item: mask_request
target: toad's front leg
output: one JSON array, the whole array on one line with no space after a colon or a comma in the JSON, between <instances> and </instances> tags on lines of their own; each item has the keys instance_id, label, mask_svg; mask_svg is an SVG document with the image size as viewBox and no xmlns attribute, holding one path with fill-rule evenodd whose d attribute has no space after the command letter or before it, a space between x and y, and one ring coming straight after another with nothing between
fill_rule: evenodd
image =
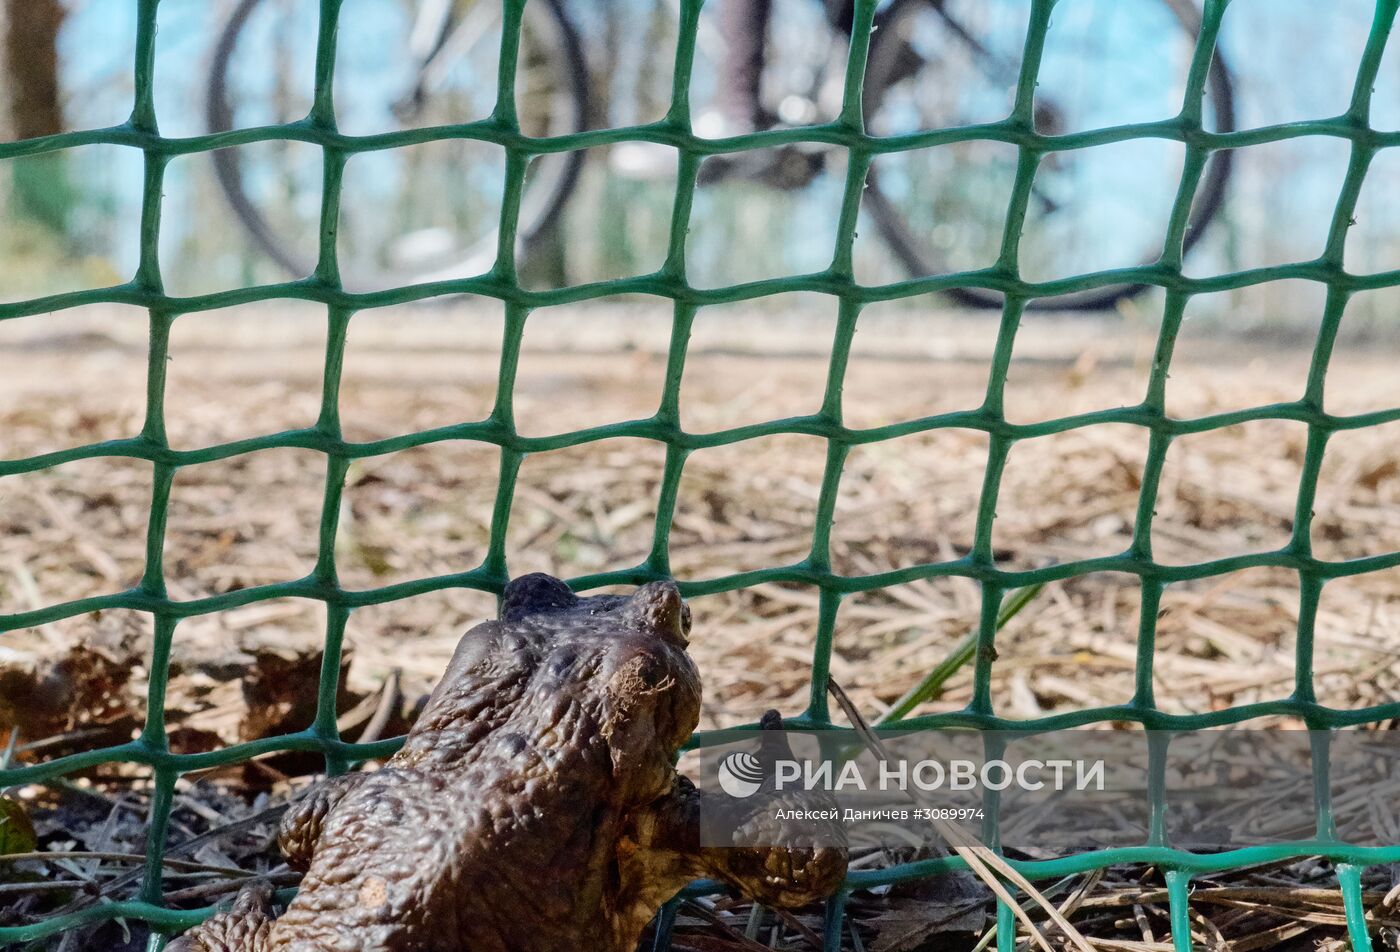
<instances>
[{"instance_id":1,"label":"toad's front leg","mask_svg":"<svg viewBox=\"0 0 1400 952\"><path fill-rule=\"evenodd\" d=\"M647 891L647 899L664 901L691 879L705 877L725 882L757 902L790 909L834 895L844 879L848 858L841 829L833 823L816 837L811 830L777 818L780 811L803 812L832 805L813 802L813 794L783 794L773 791L762 792L738 806L731 797L698 790L685 777L679 777L671 792L633 819L633 838L640 848L633 864L637 874L632 878L638 892ZM751 845L725 846L701 845L701 817L706 810L725 818L725 824L735 828L735 841ZM765 744L764 757L791 756L784 739L775 734ZM782 722L774 711L763 717L764 731L782 731Z\"/></svg>"},{"instance_id":2,"label":"toad's front leg","mask_svg":"<svg viewBox=\"0 0 1400 952\"><path fill-rule=\"evenodd\" d=\"M269 949L270 934L273 921L271 906L272 888L264 881L243 887L229 912L218 913L166 947L167 952L265 952ZM326 816L365 775L357 773L328 778L312 786L284 815L279 826L278 842L291 868L304 871L309 867Z\"/></svg>"},{"instance_id":3,"label":"toad's front leg","mask_svg":"<svg viewBox=\"0 0 1400 952\"><path fill-rule=\"evenodd\" d=\"M264 881L243 887L229 912L218 913L166 946L166 952L268 952L272 918L271 907L272 887Z\"/></svg>"},{"instance_id":4,"label":"toad's front leg","mask_svg":"<svg viewBox=\"0 0 1400 952\"><path fill-rule=\"evenodd\" d=\"M309 868L325 819L332 809L343 800L347 793L367 777L365 773L351 773L327 778L309 787L301 798L289 808L279 824L278 843L291 868L303 872Z\"/></svg>"},{"instance_id":5,"label":"toad's front leg","mask_svg":"<svg viewBox=\"0 0 1400 952\"><path fill-rule=\"evenodd\" d=\"M736 825L735 840L748 845L702 847L700 854L707 875L735 886L741 893L761 903L782 908L794 908L834 895L844 880L847 869L847 852L841 832L834 824L820 836L813 836L811 829L795 830L793 822L777 818L779 811L806 812L815 808L810 797L764 797L755 805L753 812ZM700 792L701 800L718 799L724 795Z\"/></svg>"}]
</instances>

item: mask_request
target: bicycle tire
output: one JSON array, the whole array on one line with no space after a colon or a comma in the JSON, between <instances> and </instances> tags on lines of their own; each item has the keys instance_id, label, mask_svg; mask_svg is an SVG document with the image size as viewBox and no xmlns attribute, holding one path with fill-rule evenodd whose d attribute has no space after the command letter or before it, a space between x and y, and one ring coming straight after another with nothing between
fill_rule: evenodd
<instances>
[{"instance_id":1,"label":"bicycle tire","mask_svg":"<svg viewBox=\"0 0 1400 952\"><path fill-rule=\"evenodd\" d=\"M236 148L216 149L211 154L218 183L236 218L254 241L278 266L295 278L312 274L316 262L304 260L283 243L244 189L241 160ZM234 113L228 86L228 67L248 19L262 0L239 0L221 29L213 50L205 99L205 122L210 133L228 132L234 128ZM590 90L591 81L580 36L558 0L541 0L561 38L560 50L567 75L570 110L567 133L586 130L591 113ZM583 151L568 151L545 200L529 220L520 222L517 231L517 256L528 258L556 226L570 195L576 186L585 158ZM392 283L412 283L411 275Z\"/></svg>"},{"instance_id":2,"label":"bicycle tire","mask_svg":"<svg viewBox=\"0 0 1400 952\"><path fill-rule=\"evenodd\" d=\"M893 204L880 189L872 166L866 198L880 237L904 269L915 277L948 272L945 264L920 244ZM878 28L872 38L867 75L867 115L872 114L871 103L877 103L890 84L879 85L891 73L898 32L892 25L914 7L935 6L942 0L893 0L877 18ZM1193 201L1194 208L1183 239L1183 254L1195 245L1221 209L1232 167L1232 153L1223 149L1211 155ZM1126 284L1028 301L1028 309L1089 311L1108 309L1118 302L1145 292L1151 285ZM1229 68L1217 47L1207 78L1207 93L1214 109L1217 131L1227 132L1235 130L1234 84ZM981 309L1000 309L1003 305L1002 293L980 288L953 288L942 292L960 304ZM1199 31L1199 15L1188 0L1162 0L1194 43ZM1155 254L1141 262L1147 265L1158 259Z\"/></svg>"}]
</instances>

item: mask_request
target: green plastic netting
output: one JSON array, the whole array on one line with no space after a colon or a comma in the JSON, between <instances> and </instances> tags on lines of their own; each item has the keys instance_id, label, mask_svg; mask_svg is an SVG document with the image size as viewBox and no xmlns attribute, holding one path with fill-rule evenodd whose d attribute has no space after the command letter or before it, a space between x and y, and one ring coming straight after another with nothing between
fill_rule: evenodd
<instances>
[{"instance_id":1,"label":"green plastic netting","mask_svg":"<svg viewBox=\"0 0 1400 952\"><path fill-rule=\"evenodd\" d=\"M535 140L520 134L513 95L523 0L506 0L496 109L485 121L368 136L338 133L331 99L340 0L321 0L313 109L300 122L177 139L161 137L152 98L157 0L139 0L134 110L124 125L0 145L0 160L104 142L142 149L145 170L139 265L129 283L0 306L0 320L106 301L145 307L151 315L147 411L140 436L0 463L0 477L85 458L116 455L149 461L155 471L144 577L135 589L0 617L3 631L102 609L124 608L150 613L156 622L147 721L139 738L126 744L0 772L0 787L49 780L103 762L146 764L155 777L147 853L140 897L21 927L0 927L0 943L30 941L83 923L118 917L137 918L169 931L187 927L208 914L162 908L162 862L174 784L179 774L279 750L320 751L332 772L393 750L395 741L357 746L338 737L334 704L343 632L353 609L454 586L498 592L506 581L505 532L517 472L527 454L621 435L660 441L667 453L653 546L643 565L573 580L581 589L667 577L670 518L688 452L780 432L810 434L827 440L826 466L810 554L798 563L682 585L691 597L766 582L802 583L820 590L820 625L814 634L810 705L796 725L829 726L826 679L838 605L844 596L922 578L963 575L981 584L982 605L973 701L965 711L905 721L905 726L1053 729L1117 720L1166 731L1236 724L1263 715L1293 715L1318 731L1400 716L1400 702L1359 710L1336 710L1317 704L1313 683L1314 622L1326 581L1400 565L1400 552L1346 562L1321 561L1311 553L1310 522L1320 466L1330 434L1400 420L1400 408L1346 417L1323 412L1323 385L1343 309L1357 291L1400 285L1400 271L1357 276L1343 270L1344 244L1368 165L1380 149L1400 145L1400 132L1378 133L1368 123L1372 88L1400 0L1378 0L1348 110L1337 117L1224 133L1205 132L1201 121L1204 86L1227 0L1207 0L1181 112L1169 120L1052 136L1035 132L1033 110L1037 75L1054 0L1027 0L1028 32L1011 115L999 122L879 139L864 132L860 91L876 3L857 0L841 115L831 123L707 141L692 133L688 93L701 3L684 0L669 112L661 122ZM498 143L509 155L496 266L478 277L363 293L345 291L335 253L344 163L355 153L458 137ZM314 143L324 155L319 261L308 279L185 298L166 295L157 250L162 214L162 175L173 157L278 138ZM324 303L329 326L320 421L315 426L192 451L173 451L166 438L163 395L170 325L185 313L279 298ZM171 644L181 619L287 596L322 600L328 617L317 717L304 731L203 754L171 754L162 714ZM513 252L525 170L530 156L631 140L665 143L680 150L679 176L665 265L653 275L547 291L526 291L517 280ZM171 482L179 468L271 447L302 447L325 453L326 475L317 567L305 578L185 602L168 599L161 559ZM507 314L497 405L488 419L366 443L343 440L336 403L347 328L356 311L464 292L501 299ZM334 545L343 483L349 461L450 438L497 443L503 456L488 556L471 571L362 591L347 591L338 584ZM700 291L686 282L685 245L698 165L708 155L806 140L846 149L849 157L837 239L830 266L818 273ZM1011 143L1020 153L996 266L879 286L861 286L853 278L852 247L861 194L873 156L978 138ZM973 548L965 558L859 578L833 573L827 548L842 465L852 446L953 425L986 431L991 441ZM624 293L657 296L675 302L665 393L654 416L546 438L523 438L514 427L511 394L524 326L532 308ZM1131 703L1014 722L996 715L990 689L998 606L1010 588L1107 570L1136 574L1143 584L1135 695ZM1259 565L1295 570L1302 586L1294 690L1289 698L1196 715L1168 715L1154 705L1152 670L1157 609L1164 585ZM1152 434L1131 546L1120 555L1023 571L1000 571L993 562L992 530L1002 469L1013 444L1020 439L1111 422L1141 426ZM1020 279L1017 250L1038 161L1048 153L1147 137L1184 142L1186 158L1160 257L1154 264L1036 283ZM1152 517L1163 462L1173 438L1256 419L1300 420L1310 429L1290 544L1276 551L1169 568L1153 560ZM839 299L839 319L821 411L703 436L680 427L679 388L696 308L796 290L819 292ZM1202 278L1182 275L1182 245L1192 201L1211 151L1305 136L1330 136L1350 141L1350 161L1322 255L1316 260ZM1006 296L983 407L872 429L844 426L840 392L851 342L863 305L957 287L990 288ZM1005 421L1002 395L1018 325L1029 299L1128 283L1164 288L1165 309L1146 400L1136 405L1023 426ZM1301 400L1194 419L1171 419L1164 410L1165 384L1185 306L1192 295L1299 277L1327 285L1326 307ZM1190 949L1187 896L1193 874L1314 853L1336 862L1353 946L1370 949L1359 882L1366 865L1400 862L1400 845L1358 849L1333 837L1325 733L1313 750L1319 825L1315 841L1203 855L1172 849L1157 831L1141 846L1018 865L1031 878L1058 876L1124 862L1152 863L1166 870L1175 947ZM849 889L937 874L958 862L939 860L850 874ZM841 946L843 898L829 903L827 948ZM998 949L1014 949L1014 921L1004 905L999 915Z\"/></svg>"}]
</instances>

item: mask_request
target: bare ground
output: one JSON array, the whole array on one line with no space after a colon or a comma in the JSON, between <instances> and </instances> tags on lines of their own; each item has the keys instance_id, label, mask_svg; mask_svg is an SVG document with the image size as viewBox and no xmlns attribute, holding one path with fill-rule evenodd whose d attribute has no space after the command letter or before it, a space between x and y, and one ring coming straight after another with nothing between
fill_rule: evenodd
<instances>
[{"instance_id":1,"label":"bare ground","mask_svg":"<svg viewBox=\"0 0 1400 952\"><path fill-rule=\"evenodd\" d=\"M313 565L326 464L316 451L275 448L181 469L175 480L166 535L165 574L172 598L192 598L303 576ZM146 462L106 457L0 479L0 612L20 611L131 586L142 572L151 472ZM368 588L475 567L485 554L500 458L493 445L450 441L360 460L351 465L340 515L337 563L346 588ZM172 446L188 449L314 423L319 405L324 322L314 309L250 307L181 317L173 331L165 411ZM0 388L0 454L10 459L138 432L144 408L144 316L137 310L33 317L0 325L0 352L13 371ZM970 546L987 453L984 433L951 428L854 447L844 469L831 544L835 570L855 576L957 557ZM669 548L676 576L690 580L797 561L808 552L826 448L818 437L782 434L694 452L684 470ZM500 312L478 305L450 310L364 312L352 324L340 410L349 439L375 439L485 416L495 396ZM527 457L511 512L507 549L512 574L541 569L568 576L638 565L651 545L665 448L649 440L613 439ZM1011 449L992 538L999 564L1020 569L1122 551L1129 539L1148 438L1144 428L1112 423L1026 440ZM1280 547L1290 537L1307 428L1300 422L1263 420L1177 439L1167 457L1152 538L1159 562L1181 564ZM1289 694L1299 581L1286 569L1250 569L1168 588L1159 618L1156 693L1164 710L1197 712ZM662 309L627 304L617 309L547 309L530 318L515 399L519 430L537 436L650 415L660 396L669 315ZM1131 696L1139 597L1134 577L1102 573L1054 583L1001 634L993 684L998 712L1020 717L1126 701ZM683 426L701 432L815 412L821 403L832 314L747 309L700 317L681 392ZM792 714L805 706L818 598L812 588L768 584L698 599L694 652L706 678L705 727L748 721L770 705ZM996 320L874 310L858 335L844 390L844 411L851 426L876 426L981 404ZM840 610L832 672L872 714L899 696L976 624L977 585L954 578L915 582L848 598ZM1007 418L1024 423L1134 403L1143 396L1155 327L1125 317L1093 322L1030 318L1018 341L1006 395ZM1400 572L1343 578L1326 586L1318 625L1319 699L1344 708L1391 699L1400 670ZM1339 559L1400 550L1398 423L1334 435L1322 471L1312 539L1318 556ZM352 688L371 691L397 666L410 694L430 688L462 630L493 611L489 595L457 589L361 609L351 617ZM1169 381L1168 412L1191 417L1300 397L1309 351L1247 340L1192 342L1189 325ZM1392 354L1345 346L1334 359L1326 408L1348 414L1400 405ZM190 619L179 625L175 649L242 631L315 634L323 623L319 603L283 600ZM964 671L928 709L954 709L968 702L970 675ZM136 614L124 619L77 617L48 627L80 634L87 625L145 625ZM2 637L13 646L43 633L16 630Z\"/></svg>"},{"instance_id":2,"label":"bare ground","mask_svg":"<svg viewBox=\"0 0 1400 952\"><path fill-rule=\"evenodd\" d=\"M276 448L185 468L176 476L165 539L165 576L172 598L189 599L304 576L314 561L326 463L313 451ZM149 464L107 457L0 479L0 614L129 588L142 574L151 482ZM447 442L361 460L350 466L335 550L342 584L355 590L464 570L481 562L488 537L500 457L491 445ZM324 320L314 309L252 307L181 317L172 336L165 414L172 446L196 448L314 423L319 409ZM109 307L0 323L0 458L11 459L138 433L145 406L145 316ZM970 544L988 451L984 434L951 428L855 447L845 465L832 538L833 568L854 576L958 557ZM347 438L366 441L484 417L495 399L501 315L483 304L452 309L360 313L353 321L340 408ZM675 574L689 580L798 561L808 552L826 449L817 437L783 435L694 452L685 468L669 546ZM1251 569L1169 587L1160 606L1154 685L1160 707L1201 712L1290 694L1299 599L1297 575L1282 569ZM512 506L507 545L512 574L544 569L566 577L639 564L652 543L664 448L643 440L614 439L527 457ZM1122 551L1130 537L1148 434L1121 423L1089 427L1017 443L1007 464L992 540L999 564L1020 569ZM1260 421L1177 439L1167 457L1152 539L1158 561L1176 565L1279 547L1290 537L1307 430L1300 422ZM1053 583L1000 634L992 687L998 713L1023 718L1122 702L1132 695L1140 596L1133 576L1100 573ZM631 305L537 311L528 325L515 399L519 430L539 436L650 415L659 401L670 317L663 309ZM815 412L822 398L834 312L817 298L770 311L744 306L701 311L681 392L683 426L699 433ZM864 316L842 395L847 424L868 428L978 406L984 399L996 320L874 306ZM769 706L794 714L806 706L818 594L808 587L767 584L696 599L693 651L706 681L705 728L747 722ZM979 591L969 579L919 581L846 598L839 611L831 672L871 716L883 711L976 625ZM1102 321L1028 318L1018 338L1005 400L1009 419L1026 423L1138 402L1145 388L1156 327L1130 313ZM255 646L316 645L325 624L320 603L285 599L183 620L174 639L175 680L168 704L178 730L226 738L231 708L247 704ZM1340 940L1342 907L1330 866L1308 859L1198 879L1192 929L1259 949ZM410 701L433 685L461 632L494 610L491 596L451 589L357 610L350 619L349 699L364 715L395 670ZM1319 611L1316 668L1319 699L1343 708L1394 700L1400 675L1400 569L1329 582ZM1334 435L1321 474L1312 542L1319 556L1337 560L1400 550L1398 423ZM278 872L264 795L239 798L249 778L221 770L180 780L170 842L194 844L201 830L247 827L179 855L205 866L169 870L167 902L196 907L229 895L239 880L212 867ZM1310 355L1304 345L1187 324L1168 387L1169 413L1189 418L1298 398ZM85 778L36 817L47 850L108 851L106 860L70 860L119 895L114 876L143 849L147 781ZM1075 920L1101 948L1170 949L1159 871L1116 868L1045 887L1057 901L1079 897ZM852 898L853 948L910 949L940 941L957 909L918 888ZM1328 411L1351 414L1400 406L1394 355L1369 343L1339 348L1325 398ZM148 651L150 624L143 614L113 611L0 634L0 654L130 640ZM749 907L724 901L682 909L678 948L744 949ZM1367 872L1365 902L1378 928L1396 926L1395 893L1379 868ZM287 763L262 760L254 770L275 803L300 786ZM957 710L971 698L966 668L920 710ZM821 923L807 915L762 925L798 947ZM96 743L77 730L58 749L26 736L31 759ZM196 660L235 644L242 653L226 671ZM305 712L293 706L257 723L293 730ZM111 928L77 941L125 941ZM35 808L53 795L27 790Z\"/></svg>"}]
</instances>

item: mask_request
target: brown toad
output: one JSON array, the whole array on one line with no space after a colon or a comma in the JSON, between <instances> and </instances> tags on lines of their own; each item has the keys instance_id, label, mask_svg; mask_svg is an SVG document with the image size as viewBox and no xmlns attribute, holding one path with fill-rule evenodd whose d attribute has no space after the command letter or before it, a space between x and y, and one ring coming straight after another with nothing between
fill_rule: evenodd
<instances>
[{"instance_id":1,"label":"brown toad","mask_svg":"<svg viewBox=\"0 0 1400 952\"><path fill-rule=\"evenodd\" d=\"M691 615L672 582L651 582L628 596L577 597L557 578L531 574L506 586L499 617L468 632L402 749L379 771L330 779L297 804L283 820L279 841L291 866L307 870L297 895L281 918L271 919L266 890L247 889L230 912L217 915L169 947L187 952L263 952L267 950L471 950L475 952L630 952L660 905L691 879L706 877L726 882L759 902L797 906L834 892L845 873L845 852L837 847L701 848L697 822L704 795L676 772L672 759L697 726L702 686L686 649ZM773 714L764 726L782 726Z\"/></svg>"}]
</instances>

